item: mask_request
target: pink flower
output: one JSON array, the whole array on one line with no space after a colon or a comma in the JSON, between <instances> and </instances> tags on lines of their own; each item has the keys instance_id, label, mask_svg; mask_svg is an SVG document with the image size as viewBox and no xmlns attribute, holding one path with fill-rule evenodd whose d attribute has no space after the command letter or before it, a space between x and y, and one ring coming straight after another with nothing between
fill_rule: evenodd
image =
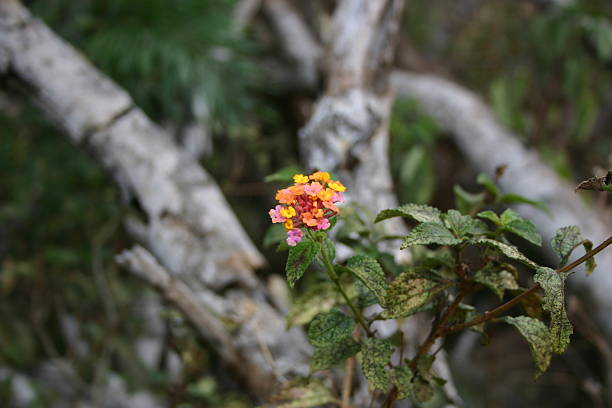
<instances>
[{"instance_id":1,"label":"pink flower","mask_svg":"<svg viewBox=\"0 0 612 408\"><path fill-rule=\"evenodd\" d=\"M337 192L332 196L331 201L335 203L338 202L344 202L345 200L343 195L341 192Z\"/></svg>"},{"instance_id":2,"label":"pink flower","mask_svg":"<svg viewBox=\"0 0 612 408\"><path fill-rule=\"evenodd\" d=\"M321 184L317 182L312 182L314 183L304 185L304 190L306 194L313 195L317 195L318 192L322 190L322 186Z\"/></svg>"},{"instance_id":3,"label":"pink flower","mask_svg":"<svg viewBox=\"0 0 612 408\"><path fill-rule=\"evenodd\" d=\"M287 242L289 246L296 246L302 239L302 235L303 237L302 231L299 229L292 229L288 231L288 233Z\"/></svg>"},{"instance_id":4,"label":"pink flower","mask_svg":"<svg viewBox=\"0 0 612 408\"><path fill-rule=\"evenodd\" d=\"M319 230L324 230L330 227L330 223L328 219L327 218L323 218L318 221L317 228Z\"/></svg>"},{"instance_id":5,"label":"pink flower","mask_svg":"<svg viewBox=\"0 0 612 408\"><path fill-rule=\"evenodd\" d=\"M323 204L324 207L333 211L336 213L340 212L339 211L338 207L330 201L327 201L323 202Z\"/></svg>"},{"instance_id":6,"label":"pink flower","mask_svg":"<svg viewBox=\"0 0 612 408\"><path fill-rule=\"evenodd\" d=\"M273 223L280 223L285 222L286 218L281 215L280 211L283 207L280 205L276 205L276 207L270 210L269 213Z\"/></svg>"}]
</instances>

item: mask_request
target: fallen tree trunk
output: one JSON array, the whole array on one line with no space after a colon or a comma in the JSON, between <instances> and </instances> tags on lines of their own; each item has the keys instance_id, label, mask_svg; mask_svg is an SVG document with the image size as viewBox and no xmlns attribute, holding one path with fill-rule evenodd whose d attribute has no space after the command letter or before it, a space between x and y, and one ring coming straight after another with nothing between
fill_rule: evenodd
<instances>
[{"instance_id":1,"label":"fallen tree trunk","mask_svg":"<svg viewBox=\"0 0 612 408\"><path fill-rule=\"evenodd\" d=\"M154 254L156 262L174 278L190 287L190 300L208 310L209 331L194 321L200 332L216 349L221 356L227 356L230 350L242 364L230 364L247 384L252 395L265 400L273 386L286 376L303 375L308 372L306 357L309 347L302 332L296 329L286 332L284 316L268 302L266 287L256 277L253 271L265 262L242 228L214 181L193 158L186 156L178 146L135 105L128 94L98 71L80 54L14 0L2 0L0 4L0 75L31 98L66 134L72 142L84 148L112 176L127 200L137 203L143 213L142 220L129 219L128 230ZM132 257L131 270L147 277L155 268L144 268L145 262L137 262L142 252L126 253L122 259L126 264ZM231 322L238 327L230 331L226 322ZM171 301L182 307L178 299L170 297ZM226 337L219 337L225 329Z\"/></svg>"},{"instance_id":2,"label":"fallen tree trunk","mask_svg":"<svg viewBox=\"0 0 612 408\"><path fill-rule=\"evenodd\" d=\"M580 194L573 193L574 187L565 182L538 158L537 153L524 147L517 137L500 125L486 105L472 92L440 77L397 71L392 76L392 83L399 96L412 98L418 101L424 112L435 119L443 128L452 134L459 148L476 168L493 175L498 165L509 165L499 183L505 191L517 193L531 199L544 201L551 210L550 216L530 206L522 205L517 209L524 217L532 219L547 242L553 237L557 228L569 225L578 225L584 236L597 244L605 240L612 230L612 224L609 214L600 214L587 206ZM612 308L612 274L612 251L608 250L596 256L599 270L587 278L583 273L576 274L570 281L586 288L597 305L599 322L607 333L608 338L612 338L612 321L609 317L609 312ZM552 261L557 262L548 243L544 247Z\"/></svg>"}]
</instances>

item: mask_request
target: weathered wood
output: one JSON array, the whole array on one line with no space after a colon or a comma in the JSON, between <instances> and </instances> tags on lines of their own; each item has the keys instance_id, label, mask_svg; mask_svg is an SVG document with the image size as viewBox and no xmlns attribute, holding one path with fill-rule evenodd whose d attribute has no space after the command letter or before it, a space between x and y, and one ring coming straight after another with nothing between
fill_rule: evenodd
<instances>
[{"instance_id":1,"label":"weathered wood","mask_svg":"<svg viewBox=\"0 0 612 408\"><path fill-rule=\"evenodd\" d=\"M264 260L239 223L215 182L195 160L184 153L177 144L134 105L128 94L92 66L85 58L38 20L34 18L16 1L2 0L0 4L0 55L6 56L4 73L63 129L72 141L88 150L94 159L106 169L120 187L126 199L137 203L142 211L142 220L129 219L128 228L154 255L158 266L191 291L190 300L213 313L208 322L234 322L233 331L216 323L216 328L224 327L227 332L223 341L212 342L221 355L230 358L225 348L236 350L243 359L239 373L249 386L252 394L263 399L277 382L294 375L305 375L309 371L306 359L309 348L303 333L297 329L286 331L284 316L269 303L267 288L254 276L254 269L262 265ZM212 325L203 325L196 313L188 315L201 332L217 337ZM184 291L167 297L180 308L185 306ZM156 268L143 268L141 273L152 273ZM149 282L160 284L151 274ZM259 371L247 369L244 367L259 367Z\"/></svg>"},{"instance_id":2,"label":"weathered wood","mask_svg":"<svg viewBox=\"0 0 612 408\"><path fill-rule=\"evenodd\" d=\"M609 214L599 214L585 204L581 195L574 193L574 186L565 182L538 158L537 153L524 147L517 136L501 126L487 106L472 92L440 77L396 71L391 78L398 95L417 99L425 113L431 116L446 130L452 134L458 146L472 165L492 176L499 165L509 165L499 183L505 191L521 194L531 199L544 201L552 213L547 214L526 205L517 206L518 211L524 216L534 221L545 240L545 247L553 263L558 262L549 244L557 228L569 225L578 225L584 237L590 239L596 244L605 240L612 229L612 222ZM612 251L607 250L595 257L600 269L587 278L582 272L569 279L587 289L596 303L599 311L599 321L612 339L612 321L609 317L609 312L612 308L612 274Z\"/></svg>"}]
</instances>

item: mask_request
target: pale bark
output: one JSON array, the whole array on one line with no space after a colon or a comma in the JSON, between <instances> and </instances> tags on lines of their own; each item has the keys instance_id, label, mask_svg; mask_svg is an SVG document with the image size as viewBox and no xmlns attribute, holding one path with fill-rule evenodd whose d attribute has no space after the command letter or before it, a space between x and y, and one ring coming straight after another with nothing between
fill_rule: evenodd
<instances>
[{"instance_id":1,"label":"pale bark","mask_svg":"<svg viewBox=\"0 0 612 408\"><path fill-rule=\"evenodd\" d=\"M80 54L57 36L16 1L2 0L0 7L0 65L9 82L22 90L61 127L72 142L87 149L96 161L104 167L120 187L126 200L137 202L143 213L142 220L130 219L127 227L154 255L161 269L166 271L178 282L189 287L191 300L210 313L210 321L208 338L220 354L230 359L225 349L235 350L243 359L242 364L234 364L239 376L249 384L252 395L265 398L272 387L286 376L303 375L308 372L306 358L309 347L302 332L296 329L287 332L283 315L267 301L267 288L255 277L253 270L263 264L264 260L244 231L214 181L193 158L183 154L181 149L133 103L128 94L98 71ZM231 322L236 326L232 331L224 326L227 335L222 345L216 339L222 322ZM180 309L184 300L179 297L169 297ZM143 269L140 273L152 273L153 268ZM189 316L198 327L195 314ZM156 275L143 276L150 281ZM200 324L202 335L206 332ZM248 369L258 367L259 371Z\"/></svg>"},{"instance_id":2,"label":"pale bark","mask_svg":"<svg viewBox=\"0 0 612 408\"><path fill-rule=\"evenodd\" d=\"M355 199L369 211L372 218L379 211L397 206L388 161L388 124L392 98L388 84L388 70L392 61L394 47L403 1L389 1L385 0L367 1L341 1L334 15L328 54L327 91L319 100L309 121L300 132L301 152L307 167L323 169L335 172L348 187L347 197ZM382 226L389 235L404 235L408 232L401 220L392 220ZM399 253L399 243L388 242L383 249L395 254L397 258L404 258L404 253Z\"/></svg>"},{"instance_id":3,"label":"pale bark","mask_svg":"<svg viewBox=\"0 0 612 408\"><path fill-rule=\"evenodd\" d=\"M363 206L372 218L380 210L397 207L389 165L388 145L389 141L389 121L393 96L390 91L389 78L403 1L385 0L345 0L340 2L334 14L327 57L327 81L326 92L317 102L310 120L300 132L301 151L305 164L312 169L316 168L332 171L347 185L348 197ZM452 404L461 405L461 400L453 384L445 354L439 354L435 369L448 380L444 390ZM387 235L407 235L407 228L401 219L393 219L381 224ZM408 253L400 251L399 242L389 241L380 246L381 250L394 254L396 259L401 262L408 261ZM424 332L429 328L429 321L401 328L411 333ZM355 399L363 398L363 392L358 392Z\"/></svg>"},{"instance_id":4,"label":"pale bark","mask_svg":"<svg viewBox=\"0 0 612 408\"><path fill-rule=\"evenodd\" d=\"M269 17L274 27L277 32L283 33L279 38L284 53L292 63L296 74L293 78L297 78L299 83L306 87L311 88L317 85L319 78L319 66L322 55L322 50L316 39L311 34L310 30L306 24L288 1L284 0L264 0L264 10Z\"/></svg>"},{"instance_id":5,"label":"pale bark","mask_svg":"<svg viewBox=\"0 0 612 408\"><path fill-rule=\"evenodd\" d=\"M533 220L545 241L544 247L554 265L558 260L553 255L549 243L557 228L569 225L578 225L584 236L597 244L605 240L612 232L611 214L597 212L585 204L583 196L590 193L575 194L573 186L564 181L540 160L536 152L522 145L518 137L503 127L484 103L472 92L440 77L402 72L395 72L391 79L398 95L413 98L418 101L424 112L436 120L443 128L451 133L458 146L472 165L492 176L499 165L508 165L503 177L498 181L503 190L520 194L532 199L544 201L550 209L550 215L526 205L518 206L518 211L527 218ZM609 249L596 256L599 269L587 278L584 273L577 273L569 279L569 283L576 283L587 289L597 306L600 323L612 339L612 321L609 317L609 312L612 308L612 250Z\"/></svg>"}]
</instances>

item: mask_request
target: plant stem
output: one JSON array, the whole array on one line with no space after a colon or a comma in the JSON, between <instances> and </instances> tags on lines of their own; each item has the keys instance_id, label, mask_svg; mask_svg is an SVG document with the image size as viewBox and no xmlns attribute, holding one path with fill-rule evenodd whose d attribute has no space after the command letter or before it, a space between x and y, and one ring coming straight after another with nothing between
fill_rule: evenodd
<instances>
[{"instance_id":1,"label":"plant stem","mask_svg":"<svg viewBox=\"0 0 612 408\"><path fill-rule=\"evenodd\" d=\"M525 297L535 292L540 286L536 284L526 291L491 311L488 311L481 315L467 322L454 325L446 329L443 334L444 335L456 332L485 322L490 320L513 307ZM570 271L584 262L590 259L607 247L612 244L612 236L611 236L598 246L573 262L556 270L559 273L564 273Z\"/></svg>"},{"instance_id":2,"label":"plant stem","mask_svg":"<svg viewBox=\"0 0 612 408\"><path fill-rule=\"evenodd\" d=\"M341 294L350 308L355 318L367 333L368 337L372 337L373 333L370 331L369 327L365 322L362 315L356 308L342 287L339 280L332 263L327 252L324 247L324 244L322 240L318 241L321 245L321 258L325 267L330 278L335 284L338 290Z\"/></svg>"},{"instance_id":3,"label":"plant stem","mask_svg":"<svg viewBox=\"0 0 612 408\"><path fill-rule=\"evenodd\" d=\"M434 324L427 338L419 348L415 356L410 362L409 366L413 372L415 371L419 358L429 350L439 336L440 338L443 327L453 315L459 306L461 302L473 289L473 285L466 285L457 295L451 304L446 310L437 323Z\"/></svg>"}]
</instances>

